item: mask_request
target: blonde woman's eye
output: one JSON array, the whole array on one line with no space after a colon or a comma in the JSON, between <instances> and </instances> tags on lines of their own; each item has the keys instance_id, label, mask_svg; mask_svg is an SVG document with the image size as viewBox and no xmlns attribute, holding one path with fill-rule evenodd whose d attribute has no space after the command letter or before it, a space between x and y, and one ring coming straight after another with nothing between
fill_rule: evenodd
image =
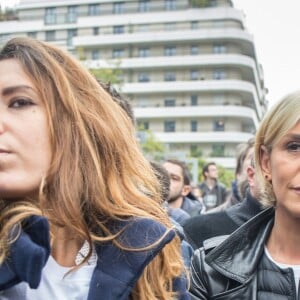
<instances>
[{"instance_id":1,"label":"blonde woman's eye","mask_svg":"<svg viewBox=\"0 0 300 300\"><path fill-rule=\"evenodd\" d=\"M296 142L290 142L292 143L288 143L287 146L287 150L290 151L295 152L300 151L300 143Z\"/></svg>"}]
</instances>

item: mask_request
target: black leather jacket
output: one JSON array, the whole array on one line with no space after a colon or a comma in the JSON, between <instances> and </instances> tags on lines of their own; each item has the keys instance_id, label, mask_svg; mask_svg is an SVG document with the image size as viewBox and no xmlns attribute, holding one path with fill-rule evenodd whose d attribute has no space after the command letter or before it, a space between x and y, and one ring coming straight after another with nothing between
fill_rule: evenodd
<instances>
[{"instance_id":1,"label":"black leather jacket","mask_svg":"<svg viewBox=\"0 0 300 300\"><path fill-rule=\"evenodd\" d=\"M264 246L274 222L274 209L270 208L263 211L243 225L218 245L213 241L208 245L196 250L192 263L191 272L191 285L190 292L192 299L241 300L288 300L296 300L296 289L294 277L292 269L281 269L269 259L264 253Z\"/></svg>"}]
</instances>

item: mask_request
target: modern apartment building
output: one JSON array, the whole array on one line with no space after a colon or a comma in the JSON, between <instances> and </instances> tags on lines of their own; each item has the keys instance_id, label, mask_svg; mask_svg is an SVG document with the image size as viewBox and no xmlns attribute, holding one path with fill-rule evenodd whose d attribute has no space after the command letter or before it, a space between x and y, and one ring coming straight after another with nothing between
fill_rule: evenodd
<instances>
[{"instance_id":1,"label":"modern apartment building","mask_svg":"<svg viewBox=\"0 0 300 300\"><path fill-rule=\"evenodd\" d=\"M84 64L91 69L104 68L120 69L121 90L132 102L137 120L138 127L151 130L158 139L165 144L168 152L183 155L202 155L227 167L233 167L235 163L236 146L239 142L247 141L254 133L267 107L262 67L257 60L253 38L244 27L244 13L234 8L231 0L98 0L63 0L49 1L21 0L17 7L18 21L0 22L0 43L13 36L29 36L54 43L63 47L83 60Z\"/></svg>"}]
</instances>

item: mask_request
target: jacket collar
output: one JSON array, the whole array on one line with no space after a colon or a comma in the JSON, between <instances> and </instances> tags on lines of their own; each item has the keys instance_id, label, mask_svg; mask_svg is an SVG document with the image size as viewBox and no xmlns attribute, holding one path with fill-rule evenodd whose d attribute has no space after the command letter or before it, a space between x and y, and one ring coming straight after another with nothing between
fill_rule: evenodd
<instances>
[{"instance_id":1,"label":"jacket collar","mask_svg":"<svg viewBox=\"0 0 300 300\"><path fill-rule=\"evenodd\" d=\"M224 241L210 252L206 257L206 263L225 276L241 283L245 283L254 272L261 257L264 250L265 241L268 237L273 224L274 214L274 208L268 208L263 211L247 222L239 228Z\"/></svg>"}]
</instances>

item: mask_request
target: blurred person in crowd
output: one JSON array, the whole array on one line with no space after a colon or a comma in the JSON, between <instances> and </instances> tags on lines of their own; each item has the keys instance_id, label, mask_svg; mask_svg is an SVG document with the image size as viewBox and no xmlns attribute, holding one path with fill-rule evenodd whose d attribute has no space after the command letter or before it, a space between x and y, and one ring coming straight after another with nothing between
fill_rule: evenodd
<instances>
[{"instance_id":1,"label":"blurred person in crowd","mask_svg":"<svg viewBox=\"0 0 300 300\"><path fill-rule=\"evenodd\" d=\"M203 199L203 202L205 206L205 211L208 211L224 203L226 199L228 193L226 188L223 183L218 181L218 170L217 165L213 162L208 162L203 168L202 172L204 179L199 185Z\"/></svg>"},{"instance_id":2,"label":"blurred person in crowd","mask_svg":"<svg viewBox=\"0 0 300 300\"><path fill-rule=\"evenodd\" d=\"M218 237L222 238L226 235L230 234L247 221L261 211L263 207L257 199L259 198L259 183L255 174L254 160L253 158L247 168L247 178L242 181L241 186L246 187L245 197L243 201L222 211L196 216L188 220L184 225L184 229L187 239L194 249L202 247L204 242L208 243L211 238Z\"/></svg>"},{"instance_id":3,"label":"blurred person in crowd","mask_svg":"<svg viewBox=\"0 0 300 300\"><path fill-rule=\"evenodd\" d=\"M191 193L191 176L188 167L185 162L179 160L173 159L168 159L162 164L167 170L169 174L170 180L170 192L168 201L168 205L172 208L180 208L185 211L191 216L200 214L203 206L197 199L193 200L188 197L188 194Z\"/></svg>"},{"instance_id":4,"label":"blurred person in crowd","mask_svg":"<svg viewBox=\"0 0 300 300\"><path fill-rule=\"evenodd\" d=\"M68 53L52 45L28 38L16 38L8 41L0 51L0 195L0 283L1 299L103 299L189 299L186 290L186 282L180 250L180 242L167 215L160 206L160 185L149 163L144 157L136 140L134 127L129 117L86 69Z\"/></svg>"},{"instance_id":5,"label":"blurred person in crowd","mask_svg":"<svg viewBox=\"0 0 300 300\"><path fill-rule=\"evenodd\" d=\"M300 220L300 101L300 91L287 95L266 113L260 125L255 140L255 171L261 186L260 200L267 208L240 227L222 242L213 243L196 251L192 261L191 295L196 299L250 299L254 300L275 299L299 299L300 259L300 237L299 232Z\"/></svg>"},{"instance_id":6,"label":"blurred person in crowd","mask_svg":"<svg viewBox=\"0 0 300 300\"><path fill-rule=\"evenodd\" d=\"M179 236L181 240L182 255L184 260L185 265L188 269L190 267L191 259L193 253L193 249L189 243L186 240L185 234L180 222L184 223L184 221L188 219L189 215L184 211L179 208L170 208L167 203L169 195L170 189L170 180L168 172L162 165L156 162L151 161L151 165L155 174L159 181L161 185L161 196L162 204L165 208L171 220L175 227L176 231Z\"/></svg>"},{"instance_id":7,"label":"blurred person in crowd","mask_svg":"<svg viewBox=\"0 0 300 300\"><path fill-rule=\"evenodd\" d=\"M224 210L240 202L245 198L246 194L245 194L247 187L248 180L247 179L247 169L250 164L253 154L254 150L254 138L250 138L246 143L242 143L238 145L237 150L237 160L235 172L235 179L231 185L231 190L227 197L226 201L222 204L208 211L212 213Z\"/></svg>"}]
</instances>

